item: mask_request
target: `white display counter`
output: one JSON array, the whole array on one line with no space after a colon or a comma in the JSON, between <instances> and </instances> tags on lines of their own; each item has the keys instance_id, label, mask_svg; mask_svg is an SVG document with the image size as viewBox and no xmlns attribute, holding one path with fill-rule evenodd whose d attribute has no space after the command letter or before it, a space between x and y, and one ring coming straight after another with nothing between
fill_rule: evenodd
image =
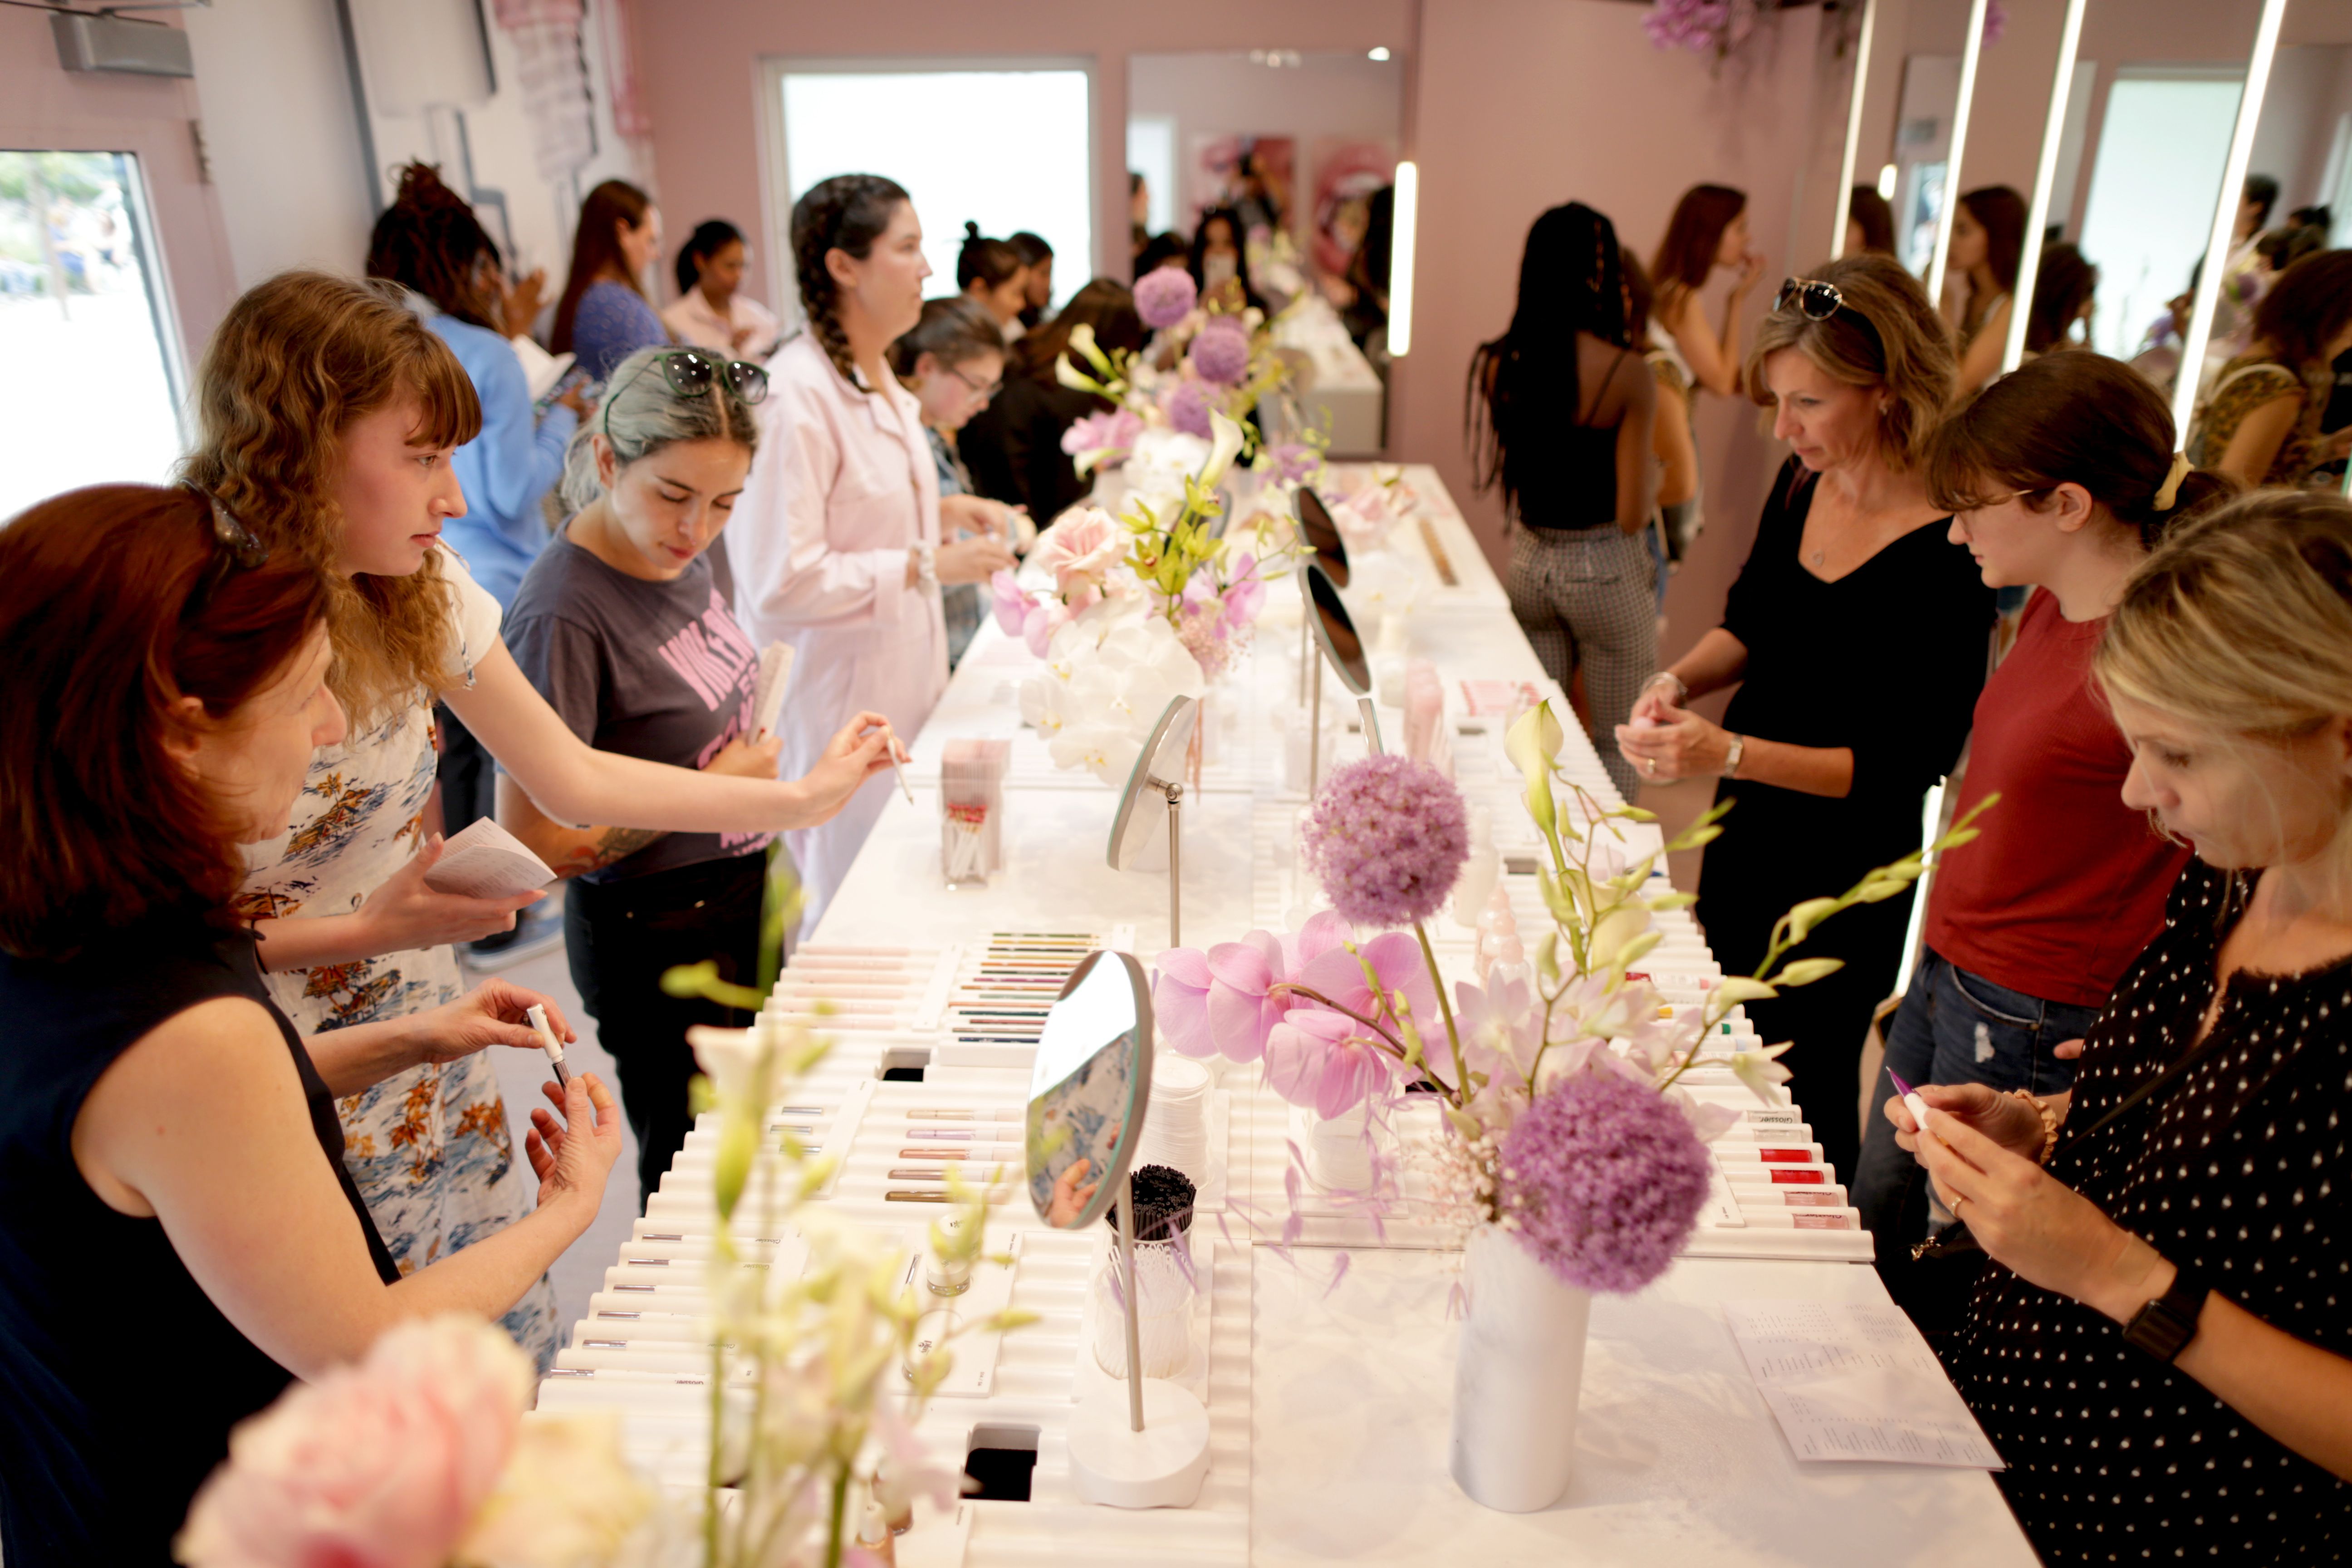
<instances>
[{"instance_id":1,"label":"white display counter","mask_svg":"<svg viewBox=\"0 0 2352 1568\"><path fill-rule=\"evenodd\" d=\"M1320 1221L1291 1258L1253 1244L1237 1216L1195 1222L1214 1250L1193 1371L1212 1422L1212 1474L1192 1509L1131 1513L1079 1503L1071 1489L1066 1430L1091 1355L1084 1335L1091 1268L1103 1239L1045 1230L1020 1200L991 1215L1021 1248L1011 1300L1041 1320L1003 1340L984 1390L935 1399L921 1429L944 1456L987 1434L1034 1432L1037 1456L1030 1501L968 1500L953 1530L922 1525L899 1542L902 1564L1397 1563L2026 1564L2035 1560L1988 1476L1975 1470L1797 1463L1744 1368L1720 1307L1737 1296L1883 1302L1864 1235L1788 1231L1700 1232L1685 1258L1639 1296L1596 1300L1583 1384L1578 1475L1559 1504L1531 1516L1489 1512L1462 1496L1445 1462L1456 1324L1446 1309L1461 1258L1445 1234L1402 1216L1382 1241L1359 1220ZM1084 932L1150 960L1167 939L1167 872L1112 872L1105 854L1117 792L1081 773L1056 773L1016 722L1015 694L1030 656L983 628L916 745L914 805L895 795L811 941L815 947L937 950L940 979L924 998L859 1022L796 1098L864 1107L840 1131L845 1169L830 1204L842 1218L905 1235L937 1212L885 1196L910 1106L1022 1106L1028 1048L960 1037L939 1011L997 932ZM1183 938L1202 948L1280 923L1310 896L1288 865L1288 833L1305 795L1281 787L1286 738L1299 728L1297 595L1284 583L1272 595L1248 664L1213 695L1211 763L1183 805ZM1492 573L1430 468L1405 472L1431 529L1410 521L1391 536L1396 558L1420 581L1391 607L1404 633L1370 634L1378 667L1409 654L1433 659L1454 693L1463 679L1528 680L1567 712L1507 610ZM681 1485L701 1473L700 1394L597 1381L596 1370L695 1365L594 1315L577 1325L541 1397L550 1406L619 1405L635 1457ZM985 888L949 889L940 874L937 760L946 738L1017 737L1003 825L1006 866ZM1224 1193L1279 1211L1290 1109L1235 1067L1222 1073L1213 1122ZM1492 816L1506 853L1533 841L1501 752L1501 721L1451 715L1459 783ZM693 1248L656 1237L635 1243L607 1279L617 1288L686 1276ZM696 1202L698 1132L660 1192L677 1213ZM1613 800L1597 760L1571 725L1567 766L1587 790ZM1434 925L1443 965L1466 975L1470 934L1445 914ZM886 1065L925 1065L921 1082L874 1082ZM1427 540L1448 556L1456 584L1435 582ZM1364 750L1342 725L1326 763ZM1699 952L1685 914L1661 922ZM1352 1248L1337 1289L1333 1243ZM1506 877L1523 906L1533 877Z\"/></svg>"}]
</instances>

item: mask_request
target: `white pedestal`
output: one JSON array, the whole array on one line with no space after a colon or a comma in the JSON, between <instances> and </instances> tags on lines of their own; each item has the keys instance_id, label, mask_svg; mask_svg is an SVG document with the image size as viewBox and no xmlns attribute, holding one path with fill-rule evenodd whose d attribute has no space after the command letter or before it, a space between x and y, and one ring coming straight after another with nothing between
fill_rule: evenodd
<instances>
[{"instance_id":1,"label":"white pedestal","mask_svg":"<svg viewBox=\"0 0 2352 1568\"><path fill-rule=\"evenodd\" d=\"M1196 1500L1209 1468L1210 1424L1206 1410L1193 1395L1173 1383L1147 1378L1142 1384L1146 1430L1132 1432L1126 1385L1097 1390L1080 1401L1068 1428L1070 1471L1074 1489L1083 1501L1126 1509L1189 1508Z\"/></svg>"}]
</instances>

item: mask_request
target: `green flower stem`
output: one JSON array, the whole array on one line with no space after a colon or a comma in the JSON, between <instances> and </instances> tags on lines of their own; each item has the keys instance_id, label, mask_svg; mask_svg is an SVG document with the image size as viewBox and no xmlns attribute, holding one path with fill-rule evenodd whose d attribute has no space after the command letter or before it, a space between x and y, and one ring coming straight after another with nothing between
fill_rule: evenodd
<instances>
[{"instance_id":1,"label":"green flower stem","mask_svg":"<svg viewBox=\"0 0 2352 1568\"><path fill-rule=\"evenodd\" d=\"M829 1533L825 1559L826 1568L840 1568L844 1547L844 1529L847 1490L850 1476L848 1464L841 1463L835 1472L831 1493Z\"/></svg>"},{"instance_id":2,"label":"green flower stem","mask_svg":"<svg viewBox=\"0 0 2352 1568\"><path fill-rule=\"evenodd\" d=\"M1375 1021L1311 989L1287 983L1279 983L1270 988L1269 994L1279 993L1299 996L1339 1013L1374 1031L1379 1039L1400 1062L1413 1065L1451 1100L1460 1102L1454 1088L1448 1085L1431 1069L1425 1060L1418 1064L1410 1063L1409 1055L1402 1044Z\"/></svg>"},{"instance_id":3,"label":"green flower stem","mask_svg":"<svg viewBox=\"0 0 2352 1568\"><path fill-rule=\"evenodd\" d=\"M1437 999L1454 1059L1458 1064L1465 1059L1454 1018L1445 994L1444 984L1423 921L1415 920L1414 929Z\"/></svg>"}]
</instances>

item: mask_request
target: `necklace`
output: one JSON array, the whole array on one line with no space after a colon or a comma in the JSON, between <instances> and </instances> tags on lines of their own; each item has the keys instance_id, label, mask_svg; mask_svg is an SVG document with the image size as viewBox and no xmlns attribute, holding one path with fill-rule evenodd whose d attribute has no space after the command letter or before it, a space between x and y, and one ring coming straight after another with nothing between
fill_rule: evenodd
<instances>
[{"instance_id":1,"label":"necklace","mask_svg":"<svg viewBox=\"0 0 2352 1568\"><path fill-rule=\"evenodd\" d=\"M1826 549L1816 549L1810 557L1811 563L1817 568L1824 564L1826 554Z\"/></svg>"}]
</instances>

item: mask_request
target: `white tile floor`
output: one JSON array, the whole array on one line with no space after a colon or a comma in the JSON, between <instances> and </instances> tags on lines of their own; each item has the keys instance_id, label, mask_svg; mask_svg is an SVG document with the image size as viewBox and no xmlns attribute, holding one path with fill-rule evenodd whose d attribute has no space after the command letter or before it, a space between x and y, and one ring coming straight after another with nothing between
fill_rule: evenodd
<instances>
[{"instance_id":1,"label":"white tile floor","mask_svg":"<svg viewBox=\"0 0 2352 1568\"><path fill-rule=\"evenodd\" d=\"M638 1212L635 1142L624 1126L625 1147L614 1169L597 1219L551 1269L566 1344L573 1325L586 1314L590 1294L602 1288L604 1271L614 1263ZM595 1021L585 1014L569 974L564 950L560 946L496 971L509 982L541 993L556 1001L580 1037L565 1053L569 1067L595 1073L618 1093L619 1088L612 1059L596 1040ZM494 1056L513 1137L519 1153L531 1107L544 1104L541 1085L551 1080L544 1058L517 1050L499 1050Z\"/></svg>"}]
</instances>

